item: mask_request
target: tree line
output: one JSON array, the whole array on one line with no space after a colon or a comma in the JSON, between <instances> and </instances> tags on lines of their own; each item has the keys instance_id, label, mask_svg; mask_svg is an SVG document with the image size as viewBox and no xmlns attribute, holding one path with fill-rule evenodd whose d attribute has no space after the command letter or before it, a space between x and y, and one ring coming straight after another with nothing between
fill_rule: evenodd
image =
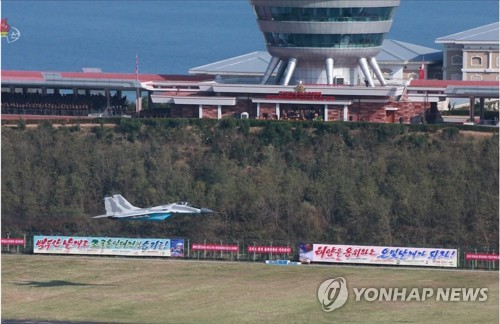
<instances>
[{"instance_id":1,"label":"tree line","mask_svg":"<svg viewBox=\"0 0 500 324\"><path fill-rule=\"evenodd\" d=\"M275 240L374 245L456 247L461 246L498 247L499 183L499 151L498 134L467 133L452 127L417 132L406 125L381 125L363 124L354 129L346 123L309 123L262 122L255 126L244 120L209 121L196 123L124 120L115 127L100 125L87 128L79 125L56 127L46 121L35 127L2 127L2 186L1 191L2 237L29 234L99 236L184 237L196 240ZM205 216L173 216L163 222L115 221L90 218L104 213L103 196L119 192L135 205L145 207L183 200L216 210L217 214Z\"/></svg>"}]
</instances>

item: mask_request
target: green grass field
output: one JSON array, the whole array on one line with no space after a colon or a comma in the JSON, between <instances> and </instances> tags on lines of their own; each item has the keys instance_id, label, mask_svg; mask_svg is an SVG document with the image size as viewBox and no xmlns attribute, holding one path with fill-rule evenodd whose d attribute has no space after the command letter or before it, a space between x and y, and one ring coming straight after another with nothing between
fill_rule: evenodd
<instances>
[{"instance_id":1,"label":"green grass field","mask_svg":"<svg viewBox=\"0 0 500 324\"><path fill-rule=\"evenodd\" d=\"M447 270L333 266L278 266L259 263L205 262L177 260L34 255L2 255L2 320L15 319L82 321L113 323L275 323L279 322L298 323L338 322L369 323L409 322L414 323L499 323L499 272L451 271ZM485 287L489 289L487 302L446 302L429 299L424 302L355 301L352 287L422 287ZM346 278L349 289L349 300L344 306L329 313L323 312L317 298L317 289L324 280L339 276Z\"/></svg>"}]
</instances>

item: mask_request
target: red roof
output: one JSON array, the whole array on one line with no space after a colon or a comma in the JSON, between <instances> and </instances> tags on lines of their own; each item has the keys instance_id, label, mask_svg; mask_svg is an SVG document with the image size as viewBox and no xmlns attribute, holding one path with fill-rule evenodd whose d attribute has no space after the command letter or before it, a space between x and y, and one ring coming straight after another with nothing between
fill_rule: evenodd
<instances>
[{"instance_id":1,"label":"red roof","mask_svg":"<svg viewBox=\"0 0 500 324\"><path fill-rule=\"evenodd\" d=\"M409 87L428 87L445 88L449 86L483 86L488 87L495 86L499 86L499 81L474 81L452 80L411 80Z\"/></svg>"},{"instance_id":2,"label":"red roof","mask_svg":"<svg viewBox=\"0 0 500 324\"><path fill-rule=\"evenodd\" d=\"M24 71L2 70L1 75L2 79L14 80L37 81L44 81L43 73L61 74L60 75L62 79L102 79L125 80L135 80L137 76L133 73L115 73L93 72L59 72L53 71L49 72L39 71ZM193 81L195 82L200 81L211 80L214 78L209 76L187 75L172 75L150 74L139 74L139 81Z\"/></svg>"},{"instance_id":3,"label":"red roof","mask_svg":"<svg viewBox=\"0 0 500 324\"><path fill-rule=\"evenodd\" d=\"M43 77L41 72L37 71L7 71L1 70L1 75L2 79L7 78L7 79L18 80L30 80L43 81Z\"/></svg>"}]
</instances>

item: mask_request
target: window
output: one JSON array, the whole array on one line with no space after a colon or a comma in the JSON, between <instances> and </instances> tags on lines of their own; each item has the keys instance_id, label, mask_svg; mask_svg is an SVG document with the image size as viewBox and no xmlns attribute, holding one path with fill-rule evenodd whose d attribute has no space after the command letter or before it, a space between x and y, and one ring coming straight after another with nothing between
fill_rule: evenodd
<instances>
[{"instance_id":1,"label":"window","mask_svg":"<svg viewBox=\"0 0 500 324\"><path fill-rule=\"evenodd\" d=\"M381 46L385 34L298 34L276 33L264 33L267 45L281 47L310 47L333 48L344 48L367 47Z\"/></svg>"},{"instance_id":2,"label":"window","mask_svg":"<svg viewBox=\"0 0 500 324\"><path fill-rule=\"evenodd\" d=\"M471 66L482 66L482 58L477 56L475 56L471 58Z\"/></svg>"},{"instance_id":3,"label":"window","mask_svg":"<svg viewBox=\"0 0 500 324\"><path fill-rule=\"evenodd\" d=\"M395 11L395 7L363 7L341 8L311 8L287 7L255 6L255 11L259 20L290 21L387 21L393 18Z\"/></svg>"},{"instance_id":4,"label":"window","mask_svg":"<svg viewBox=\"0 0 500 324\"><path fill-rule=\"evenodd\" d=\"M451 61L452 65L462 65L462 60L463 60L461 55L454 55L453 57L452 55Z\"/></svg>"}]
</instances>

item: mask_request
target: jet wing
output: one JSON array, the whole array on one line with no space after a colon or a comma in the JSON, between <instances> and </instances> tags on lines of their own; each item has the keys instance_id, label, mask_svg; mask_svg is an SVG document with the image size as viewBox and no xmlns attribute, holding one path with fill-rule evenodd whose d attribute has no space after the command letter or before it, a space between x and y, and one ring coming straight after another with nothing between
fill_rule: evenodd
<instances>
[{"instance_id":1,"label":"jet wing","mask_svg":"<svg viewBox=\"0 0 500 324\"><path fill-rule=\"evenodd\" d=\"M113 217L113 215L109 215L105 214L103 215L94 216L91 218L108 218Z\"/></svg>"},{"instance_id":2,"label":"jet wing","mask_svg":"<svg viewBox=\"0 0 500 324\"><path fill-rule=\"evenodd\" d=\"M134 211L130 212L116 214L111 216L111 218L118 218L116 219L125 218L134 218L147 217L152 214L154 214L153 212L137 211Z\"/></svg>"},{"instance_id":3,"label":"jet wing","mask_svg":"<svg viewBox=\"0 0 500 324\"><path fill-rule=\"evenodd\" d=\"M117 219L126 219L130 218L132 219L147 218L152 217L163 216L167 215L167 217L174 213L168 210L162 210L158 211L146 209L141 209L139 210L127 211L118 213L114 213L116 214L110 216L110 218Z\"/></svg>"}]
</instances>

